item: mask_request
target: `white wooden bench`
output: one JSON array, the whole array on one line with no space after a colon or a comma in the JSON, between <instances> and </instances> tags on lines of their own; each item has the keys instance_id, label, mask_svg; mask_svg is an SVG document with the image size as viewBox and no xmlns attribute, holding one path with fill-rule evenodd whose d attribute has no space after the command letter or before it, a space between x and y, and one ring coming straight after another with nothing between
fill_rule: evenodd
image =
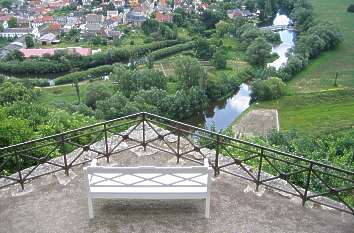
<instances>
[{"instance_id":1,"label":"white wooden bench","mask_svg":"<svg viewBox=\"0 0 354 233\"><path fill-rule=\"evenodd\" d=\"M93 160L90 166L84 168L87 190L89 213L90 218L94 218L93 203L93 199L100 198L110 199L114 198L119 199L196 199L205 199L205 217L209 218L212 169L209 166L208 159L204 159L204 166L180 167L154 167L150 166L134 167L111 167L97 166L97 160Z\"/></svg>"}]
</instances>

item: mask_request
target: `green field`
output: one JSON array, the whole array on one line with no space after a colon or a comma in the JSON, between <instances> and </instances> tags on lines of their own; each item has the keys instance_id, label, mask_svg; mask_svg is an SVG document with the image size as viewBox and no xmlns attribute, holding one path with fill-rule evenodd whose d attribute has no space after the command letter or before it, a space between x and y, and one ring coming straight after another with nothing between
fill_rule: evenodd
<instances>
[{"instance_id":1,"label":"green field","mask_svg":"<svg viewBox=\"0 0 354 233\"><path fill-rule=\"evenodd\" d=\"M268 108L273 108L278 109L280 119L279 123L282 130L296 129L300 132L311 134L321 134L329 132L334 132L351 128L354 126L354 90L343 90L341 91L330 91L307 94L300 94L282 97L281 99L274 101L270 101L259 103L255 107Z\"/></svg>"},{"instance_id":2,"label":"green field","mask_svg":"<svg viewBox=\"0 0 354 233\"><path fill-rule=\"evenodd\" d=\"M344 89L345 88L354 88L354 13L348 13L346 10L350 3L353 3L353 0L311 0L315 10L316 16L321 19L333 22L340 30L343 34L344 38L344 42L338 46L335 50L329 51L324 53L319 57L311 61L307 68L296 76L290 83L291 89L294 92L311 92L325 90L333 88L335 75L338 71L338 88Z\"/></svg>"}]
</instances>

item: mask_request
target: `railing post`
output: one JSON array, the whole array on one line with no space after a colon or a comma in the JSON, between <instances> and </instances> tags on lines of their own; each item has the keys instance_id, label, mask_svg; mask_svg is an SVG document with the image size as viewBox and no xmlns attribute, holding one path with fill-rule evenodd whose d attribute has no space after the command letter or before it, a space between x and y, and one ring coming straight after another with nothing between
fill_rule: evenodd
<instances>
[{"instance_id":1,"label":"railing post","mask_svg":"<svg viewBox=\"0 0 354 233\"><path fill-rule=\"evenodd\" d=\"M142 113L142 117L143 129L143 147L145 152L146 150L146 141L145 136L146 138L145 133L146 133L145 130L145 122L146 118L145 113L146 112Z\"/></svg>"},{"instance_id":2,"label":"railing post","mask_svg":"<svg viewBox=\"0 0 354 233\"><path fill-rule=\"evenodd\" d=\"M63 152L64 163L64 167L65 173L68 177L69 175L69 168L67 162L67 155L65 151L65 142L64 135L61 135L61 144Z\"/></svg>"},{"instance_id":3,"label":"railing post","mask_svg":"<svg viewBox=\"0 0 354 233\"><path fill-rule=\"evenodd\" d=\"M180 161L180 132L178 129L177 134L177 165Z\"/></svg>"},{"instance_id":4,"label":"railing post","mask_svg":"<svg viewBox=\"0 0 354 233\"><path fill-rule=\"evenodd\" d=\"M216 152L214 166L214 175L215 177L219 175L220 174L219 167L219 161L220 145L220 137L221 136L217 135L216 144Z\"/></svg>"},{"instance_id":5,"label":"railing post","mask_svg":"<svg viewBox=\"0 0 354 233\"><path fill-rule=\"evenodd\" d=\"M17 169L18 169L19 182L21 186L22 190L24 190L24 182L21 169L22 167L21 159L20 159L18 154L16 154Z\"/></svg>"},{"instance_id":6,"label":"railing post","mask_svg":"<svg viewBox=\"0 0 354 233\"><path fill-rule=\"evenodd\" d=\"M306 184L304 193L302 197L302 206L304 206L306 201L307 201L307 195L310 183L312 170L313 166L313 163L310 163L310 164L306 180Z\"/></svg>"},{"instance_id":7,"label":"railing post","mask_svg":"<svg viewBox=\"0 0 354 233\"><path fill-rule=\"evenodd\" d=\"M104 130L105 146L105 154L107 161L108 164L110 159L110 158L108 146L107 130L107 127L105 122L104 124Z\"/></svg>"},{"instance_id":8,"label":"railing post","mask_svg":"<svg viewBox=\"0 0 354 233\"><path fill-rule=\"evenodd\" d=\"M258 171L256 185L256 191L257 193L259 189L259 185L261 184L261 176L262 164L263 160L264 150L265 149L261 148L260 158L258 166Z\"/></svg>"}]
</instances>

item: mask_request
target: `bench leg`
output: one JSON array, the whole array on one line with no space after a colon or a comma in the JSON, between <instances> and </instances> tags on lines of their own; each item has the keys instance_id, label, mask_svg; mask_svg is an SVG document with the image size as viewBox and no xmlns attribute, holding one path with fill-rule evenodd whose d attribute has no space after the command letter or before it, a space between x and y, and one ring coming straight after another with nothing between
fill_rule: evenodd
<instances>
[{"instance_id":1,"label":"bench leg","mask_svg":"<svg viewBox=\"0 0 354 233\"><path fill-rule=\"evenodd\" d=\"M208 195L208 196L205 200L205 218L207 218L208 220L210 213L210 195Z\"/></svg>"},{"instance_id":2,"label":"bench leg","mask_svg":"<svg viewBox=\"0 0 354 233\"><path fill-rule=\"evenodd\" d=\"M89 217L91 220L94 216L93 206L93 202L92 198L88 198L88 205L89 213Z\"/></svg>"}]
</instances>

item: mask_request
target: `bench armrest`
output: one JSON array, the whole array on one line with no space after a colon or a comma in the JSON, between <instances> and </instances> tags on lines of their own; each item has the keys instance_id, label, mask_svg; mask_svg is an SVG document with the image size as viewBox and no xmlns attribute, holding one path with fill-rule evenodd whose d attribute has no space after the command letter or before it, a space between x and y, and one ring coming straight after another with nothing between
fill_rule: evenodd
<instances>
[{"instance_id":1,"label":"bench armrest","mask_svg":"<svg viewBox=\"0 0 354 233\"><path fill-rule=\"evenodd\" d=\"M93 159L91 162L90 166L93 167L97 166L98 160L97 159Z\"/></svg>"},{"instance_id":2,"label":"bench armrest","mask_svg":"<svg viewBox=\"0 0 354 233\"><path fill-rule=\"evenodd\" d=\"M204 166L209 167L209 162L208 158L204 158Z\"/></svg>"}]
</instances>

